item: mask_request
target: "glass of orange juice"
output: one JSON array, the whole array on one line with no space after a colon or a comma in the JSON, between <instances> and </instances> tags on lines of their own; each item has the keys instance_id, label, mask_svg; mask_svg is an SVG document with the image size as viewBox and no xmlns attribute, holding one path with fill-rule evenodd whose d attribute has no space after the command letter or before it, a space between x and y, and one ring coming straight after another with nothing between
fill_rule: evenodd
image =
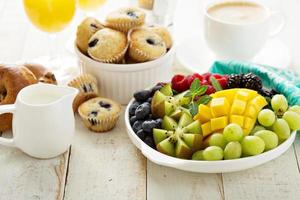
<instances>
[{"instance_id":1,"label":"glass of orange juice","mask_svg":"<svg viewBox=\"0 0 300 200\"><path fill-rule=\"evenodd\" d=\"M76 4L76 0L23 0L23 2L26 14L33 25L43 32L49 33L50 38L55 39L57 33L65 29L69 25L73 18L75 13ZM63 74L63 70L67 71L61 68L62 64L59 55L54 55L54 53L58 51L55 47L56 41L51 41L53 42L49 43L53 46L49 48L52 55L46 56L48 57L46 66L50 67L53 72L59 71L59 74Z\"/></svg>"},{"instance_id":2,"label":"glass of orange juice","mask_svg":"<svg viewBox=\"0 0 300 200\"><path fill-rule=\"evenodd\" d=\"M99 7L103 6L106 2L106 0L78 0L78 2L79 8L83 10L88 12L97 10Z\"/></svg>"}]
</instances>

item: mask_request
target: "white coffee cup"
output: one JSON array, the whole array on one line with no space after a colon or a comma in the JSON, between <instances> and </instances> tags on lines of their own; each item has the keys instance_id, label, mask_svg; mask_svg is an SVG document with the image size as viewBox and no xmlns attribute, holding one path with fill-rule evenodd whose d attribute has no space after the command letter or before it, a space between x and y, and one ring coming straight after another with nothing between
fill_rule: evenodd
<instances>
[{"instance_id":1,"label":"white coffee cup","mask_svg":"<svg viewBox=\"0 0 300 200\"><path fill-rule=\"evenodd\" d=\"M57 156L65 152L71 144L75 129L75 123L72 105L73 100L79 91L74 88L63 86L58 86L47 84L35 84L24 88L19 92L15 104L5 105L0 106L0 114L7 113L13 113L13 137L11 139L0 137L0 144L3 145L15 147L20 149L27 154L33 157L45 159Z\"/></svg>"},{"instance_id":2,"label":"white coffee cup","mask_svg":"<svg viewBox=\"0 0 300 200\"><path fill-rule=\"evenodd\" d=\"M251 60L263 47L268 38L275 36L283 29L286 21L284 16L282 13L275 11L271 11L270 9L263 5L254 1L247 0L247 1L240 0L232 1L226 1L221 1L215 2L207 5L204 12L204 34L208 47L214 52L218 59L228 59L247 60ZM238 23L235 21L231 21L227 19L222 20L222 18L213 16L212 15L211 9L219 8L223 7L233 3L257 6L262 9L263 9L264 15L261 19ZM277 20L277 26L274 25Z\"/></svg>"}]
</instances>

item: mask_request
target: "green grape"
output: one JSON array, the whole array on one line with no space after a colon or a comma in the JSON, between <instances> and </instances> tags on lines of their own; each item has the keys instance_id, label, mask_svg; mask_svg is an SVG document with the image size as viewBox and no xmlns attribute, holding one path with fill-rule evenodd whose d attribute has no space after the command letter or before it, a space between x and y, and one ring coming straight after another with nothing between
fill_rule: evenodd
<instances>
[{"instance_id":1,"label":"green grape","mask_svg":"<svg viewBox=\"0 0 300 200\"><path fill-rule=\"evenodd\" d=\"M256 125L252 130L250 133L250 135L253 135L257 132L262 130L266 130L265 127L258 125Z\"/></svg>"},{"instance_id":2,"label":"green grape","mask_svg":"<svg viewBox=\"0 0 300 200\"><path fill-rule=\"evenodd\" d=\"M290 135L290 129L288 123L283 119L277 119L274 124L273 123L272 129L277 135L279 139L279 140L283 140L287 139Z\"/></svg>"},{"instance_id":3,"label":"green grape","mask_svg":"<svg viewBox=\"0 0 300 200\"><path fill-rule=\"evenodd\" d=\"M209 146L218 146L222 148L223 149L225 148L226 144L227 143L225 138L223 134L219 133L215 133L211 135L208 142L209 144Z\"/></svg>"},{"instance_id":4,"label":"green grape","mask_svg":"<svg viewBox=\"0 0 300 200\"><path fill-rule=\"evenodd\" d=\"M204 160L203 154L203 150L198 150L200 151L196 151L192 156L192 160Z\"/></svg>"},{"instance_id":5,"label":"green grape","mask_svg":"<svg viewBox=\"0 0 300 200\"><path fill-rule=\"evenodd\" d=\"M264 109L260 111L258 115L258 122L263 126L268 127L272 125L275 121L276 117L274 112L272 110L268 109Z\"/></svg>"},{"instance_id":6,"label":"green grape","mask_svg":"<svg viewBox=\"0 0 300 200\"><path fill-rule=\"evenodd\" d=\"M223 152L222 148L221 148L217 146L209 146L211 147L207 147L203 152L203 155L204 159L209 161L222 160L223 158L224 153Z\"/></svg>"},{"instance_id":7,"label":"green grape","mask_svg":"<svg viewBox=\"0 0 300 200\"><path fill-rule=\"evenodd\" d=\"M236 159L241 157L242 152L242 148L240 143L238 142L229 142L226 146L224 150L224 159Z\"/></svg>"},{"instance_id":8,"label":"green grape","mask_svg":"<svg viewBox=\"0 0 300 200\"><path fill-rule=\"evenodd\" d=\"M256 132L254 135L259 137L264 140L265 146L265 151L267 151L272 149L278 146L278 137L274 132L267 130L263 130Z\"/></svg>"},{"instance_id":9,"label":"green grape","mask_svg":"<svg viewBox=\"0 0 300 200\"><path fill-rule=\"evenodd\" d=\"M271 104L272 108L276 113L278 115L283 115L286 111L288 108L288 104L287 100L284 95L277 94L273 96L271 100Z\"/></svg>"},{"instance_id":10,"label":"green grape","mask_svg":"<svg viewBox=\"0 0 300 200\"><path fill-rule=\"evenodd\" d=\"M242 139L243 135L243 131L241 127L239 125L235 124L230 124L226 126L223 132L225 138L228 142L233 141L240 141Z\"/></svg>"},{"instance_id":11,"label":"green grape","mask_svg":"<svg viewBox=\"0 0 300 200\"><path fill-rule=\"evenodd\" d=\"M284 113L283 118L288 124L291 130L300 130L300 115L293 111L288 111Z\"/></svg>"},{"instance_id":12,"label":"green grape","mask_svg":"<svg viewBox=\"0 0 300 200\"><path fill-rule=\"evenodd\" d=\"M288 109L289 111L293 111L299 114L300 116L300 106L296 105L293 106Z\"/></svg>"},{"instance_id":13,"label":"green grape","mask_svg":"<svg viewBox=\"0 0 300 200\"><path fill-rule=\"evenodd\" d=\"M245 136L242 141L241 143L242 147L242 150L243 154L251 156L256 155L257 155L263 152L265 148L265 144L263 140L260 137L256 136Z\"/></svg>"}]
</instances>

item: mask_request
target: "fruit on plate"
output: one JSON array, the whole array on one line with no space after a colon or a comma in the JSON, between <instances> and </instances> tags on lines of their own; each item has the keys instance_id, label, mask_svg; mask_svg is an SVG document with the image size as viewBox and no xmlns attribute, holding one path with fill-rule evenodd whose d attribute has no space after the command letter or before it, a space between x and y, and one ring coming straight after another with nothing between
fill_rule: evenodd
<instances>
[{"instance_id":1,"label":"fruit on plate","mask_svg":"<svg viewBox=\"0 0 300 200\"><path fill-rule=\"evenodd\" d=\"M183 113L178 121L166 115L164 117L162 123L162 129L153 129L153 135L157 150L162 153L180 158L190 159L193 153L201 148L202 138L200 123L199 121L193 121L192 117L188 113Z\"/></svg>"},{"instance_id":2,"label":"fruit on plate","mask_svg":"<svg viewBox=\"0 0 300 200\"><path fill-rule=\"evenodd\" d=\"M272 126L276 119L275 113L272 110L268 109L264 109L260 111L258 115L258 121L262 126L267 127L268 127Z\"/></svg>"},{"instance_id":3,"label":"fruit on plate","mask_svg":"<svg viewBox=\"0 0 300 200\"><path fill-rule=\"evenodd\" d=\"M223 134L219 133L215 133L211 135L208 140L208 145L211 146L218 146L222 148L223 149L224 149L227 143L227 142Z\"/></svg>"},{"instance_id":4,"label":"fruit on plate","mask_svg":"<svg viewBox=\"0 0 300 200\"><path fill-rule=\"evenodd\" d=\"M300 106L296 105L295 105L293 106L292 106L287 110L292 111L293 111L299 114L300 116Z\"/></svg>"},{"instance_id":5,"label":"fruit on plate","mask_svg":"<svg viewBox=\"0 0 300 200\"><path fill-rule=\"evenodd\" d=\"M256 122L257 116L261 109L268 104L265 98L257 93L257 91L246 89L237 88L235 89L230 89L219 91L211 95L212 99L208 105L199 104L198 113L194 118L196 120L200 120L201 124L204 138L205 137L215 132L219 132L224 129L227 125L231 123L239 125L243 130L244 135L248 135L253 128Z\"/></svg>"},{"instance_id":6,"label":"fruit on plate","mask_svg":"<svg viewBox=\"0 0 300 200\"><path fill-rule=\"evenodd\" d=\"M287 139L290 135L290 129L288 123L283 119L277 119L274 124L273 123L272 129L277 135L279 139L279 140L283 140Z\"/></svg>"},{"instance_id":7,"label":"fruit on plate","mask_svg":"<svg viewBox=\"0 0 300 200\"><path fill-rule=\"evenodd\" d=\"M283 118L288 124L291 130L300 130L300 114L296 113L298 112L290 111L288 111L284 113Z\"/></svg>"},{"instance_id":8,"label":"fruit on plate","mask_svg":"<svg viewBox=\"0 0 300 200\"><path fill-rule=\"evenodd\" d=\"M265 145L264 140L257 136L245 136L242 141L241 143L242 147L242 151L244 155L248 156L252 156L260 154L265 150Z\"/></svg>"},{"instance_id":9,"label":"fruit on plate","mask_svg":"<svg viewBox=\"0 0 300 200\"><path fill-rule=\"evenodd\" d=\"M278 137L274 132L267 130L263 130L256 132L254 135L259 137L264 140L265 146L265 150L267 151L273 149L278 146Z\"/></svg>"},{"instance_id":10,"label":"fruit on plate","mask_svg":"<svg viewBox=\"0 0 300 200\"><path fill-rule=\"evenodd\" d=\"M273 97L271 100L271 104L272 108L276 113L277 115L282 116L286 111L288 108L288 103L284 95L278 94L274 96Z\"/></svg>"},{"instance_id":11,"label":"fruit on plate","mask_svg":"<svg viewBox=\"0 0 300 200\"><path fill-rule=\"evenodd\" d=\"M241 127L239 125L235 124L230 124L224 128L223 134L226 140L226 141L230 142L235 141L241 141L243 137L243 131Z\"/></svg>"},{"instance_id":12,"label":"fruit on plate","mask_svg":"<svg viewBox=\"0 0 300 200\"><path fill-rule=\"evenodd\" d=\"M191 99L189 98L191 97L185 97L186 92L181 93L174 96L173 97L173 92L170 84L167 84L164 86L159 90L154 93L151 104L151 111L153 116L161 118L166 115L173 117L178 119L181 115L184 112L189 113L186 108L182 106L185 105L189 103Z\"/></svg>"},{"instance_id":13,"label":"fruit on plate","mask_svg":"<svg viewBox=\"0 0 300 200\"><path fill-rule=\"evenodd\" d=\"M206 148L203 152L203 156L204 160L211 161L213 161L222 160L224 155L223 149L217 146L210 146Z\"/></svg>"},{"instance_id":14,"label":"fruit on plate","mask_svg":"<svg viewBox=\"0 0 300 200\"><path fill-rule=\"evenodd\" d=\"M197 73L194 73L194 74L186 76L178 74L174 76L173 77L171 82L172 86L172 89L176 90L177 92L181 92L185 91L189 89L192 83L195 79L198 79L200 81L201 85L207 85L208 87L206 94L210 94L215 92L216 91L212 83L211 78L214 77L218 83L219 83L222 88L222 89L226 89L228 80L228 76L227 75L223 75L207 73L201 75Z\"/></svg>"},{"instance_id":15,"label":"fruit on plate","mask_svg":"<svg viewBox=\"0 0 300 200\"><path fill-rule=\"evenodd\" d=\"M233 142L229 142L226 146L224 150L224 158L225 160L232 159L236 159L241 157L242 153L242 148L240 143L239 142L235 142L231 141Z\"/></svg>"},{"instance_id":16,"label":"fruit on plate","mask_svg":"<svg viewBox=\"0 0 300 200\"><path fill-rule=\"evenodd\" d=\"M198 150L200 151L195 151L197 152L193 153L192 158L192 160L204 160L203 154L203 150Z\"/></svg>"}]
</instances>

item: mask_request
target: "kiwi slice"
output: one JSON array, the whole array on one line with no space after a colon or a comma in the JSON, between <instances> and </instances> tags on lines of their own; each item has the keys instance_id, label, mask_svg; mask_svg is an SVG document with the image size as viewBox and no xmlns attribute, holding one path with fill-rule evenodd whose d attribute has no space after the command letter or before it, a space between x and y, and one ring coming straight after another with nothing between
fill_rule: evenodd
<instances>
[{"instance_id":1,"label":"kiwi slice","mask_svg":"<svg viewBox=\"0 0 300 200\"><path fill-rule=\"evenodd\" d=\"M185 97L185 94L189 91L186 91L177 95L173 96L173 92L170 84L166 84L166 85L162 87L159 91L156 91L152 99L151 106L152 115L157 118L161 118L165 115L171 116L176 119L179 119L183 112L189 113L187 109L182 106L189 104L191 100L191 98L189 97Z\"/></svg>"},{"instance_id":2,"label":"kiwi slice","mask_svg":"<svg viewBox=\"0 0 300 200\"><path fill-rule=\"evenodd\" d=\"M202 140L203 138L201 129L201 125L199 121L193 121L192 117L188 113L183 113L177 122L176 120L166 115L163 119L162 124L162 129L153 129L153 135L156 146L158 151L165 154L179 158L190 159L193 153L201 148Z\"/></svg>"}]
</instances>

